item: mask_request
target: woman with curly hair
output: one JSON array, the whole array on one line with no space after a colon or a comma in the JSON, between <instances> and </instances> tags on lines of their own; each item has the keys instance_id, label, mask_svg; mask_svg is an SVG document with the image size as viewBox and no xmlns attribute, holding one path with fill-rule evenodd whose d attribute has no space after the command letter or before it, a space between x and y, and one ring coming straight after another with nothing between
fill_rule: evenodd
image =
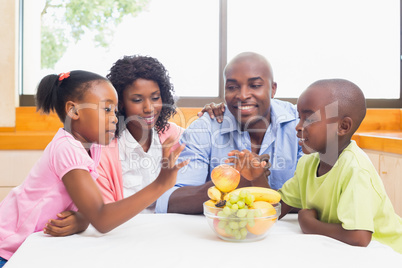
<instances>
[{"instance_id":1,"label":"woman with curly hair","mask_svg":"<svg viewBox=\"0 0 402 268\"><path fill-rule=\"evenodd\" d=\"M119 136L126 127L130 129L130 133L134 134L135 130L131 128L132 124L143 123L147 123L142 127L148 126L145 134L150 134L149 130L155 128L158 133L163 133L168 130L170 123L168 121L176 112L175 100L173 96L174 90L173 86L170 82L170 78L166 69L156 58L145 56L133 55L135 56L125 56L117 61L112 67L107 77L112 83L118 93L119 101L119 116L120 124L116 134ZM141 118L141 111L132 113L126 111L135 107L142 109L144 113L155 112L155 122L149 120L144 122L136 120ZM143 97L142 94L150 96L150 106ZM140 136L136 136L139 141Z\"/></svg>"}]
</instances>

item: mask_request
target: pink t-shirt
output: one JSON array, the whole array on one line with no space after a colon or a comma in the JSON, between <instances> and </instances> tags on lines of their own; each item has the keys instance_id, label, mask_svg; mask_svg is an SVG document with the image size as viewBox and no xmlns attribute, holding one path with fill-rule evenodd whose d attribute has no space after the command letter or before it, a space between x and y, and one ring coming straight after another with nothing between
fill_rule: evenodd
<instances>
[{"instance_id":1,"label":"pink t-shirt","mask_svg":"<svg viewBox=\"0 0 402 268\"><path fill-rule=\"evenodd\" d=\"M23 183L19 186L13 189L0 204L0 257L8 260L28 236L35 232L42 231L49 219L54 219L58 213L67 210L77 210L69 195L62 181L62 177L68 172L74 169L80 169L87 170L95 180L98 176L96 168L99 163L101 151L100 145L93 145L90 150L92 158L89 155L81 143L70 134L63 129L59 129L53 139L45 149L43 155L34 166Z\"/></svg>"}]
</instances>

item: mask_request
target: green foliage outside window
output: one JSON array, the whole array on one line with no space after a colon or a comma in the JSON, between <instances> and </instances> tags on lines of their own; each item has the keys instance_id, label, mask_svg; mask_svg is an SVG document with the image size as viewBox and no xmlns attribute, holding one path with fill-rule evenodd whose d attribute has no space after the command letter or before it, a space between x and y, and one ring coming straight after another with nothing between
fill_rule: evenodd
<instances>
[{"instance_id":1,"label":"green foliage outside window","mask_svg":"<svg viewBox=\"0 0 402 268\"><path fill-rule=\"evenodd\" d=\"M115 29L122 21L125 16L135 16L145 9L150 0L47 0L41 15L41 68L53 68L66 51L68 46L73 42L79 41L84 34L92 33L95 46L107 48L113 36Z\"/></svg>"}]
</instances>

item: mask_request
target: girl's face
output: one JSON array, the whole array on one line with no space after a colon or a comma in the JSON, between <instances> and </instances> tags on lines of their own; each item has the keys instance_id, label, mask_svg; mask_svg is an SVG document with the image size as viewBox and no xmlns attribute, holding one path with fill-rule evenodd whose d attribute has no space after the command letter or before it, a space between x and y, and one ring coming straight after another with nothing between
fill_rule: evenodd
<instances>
[{"instance_id":1,"label":"girl's face","mask_svg":"<svg viewBox=\"0 0 402 268\"><path fill-rule=\"evenodd\" d=\"M96 143L104 145L108 145L114 137L116 129L117 119L116 115L117 111L118 99L117 94L113 86L108 81L104 81L93 81L91 88L84 95L83 99L77 102L76 115L80 115L76 125L72 130L72 134L83 143L91 144ZM84 144L84 147L88 148L89 147Z\"/></svg>"},{"instance_id":2,"label":"girl's face","mask_svg":"<svg viewBox=\"0 0 402 268\"><path fill-rule=\"evenodd\" d=\"M163 105L159 85L154 81L140 78L135 81L123 91L123 100L120 109L124 109L126 116L126 124L129 129L143 129L145 128L149 130L154 127L160 115Z\"/></svg>"}]
</instances>

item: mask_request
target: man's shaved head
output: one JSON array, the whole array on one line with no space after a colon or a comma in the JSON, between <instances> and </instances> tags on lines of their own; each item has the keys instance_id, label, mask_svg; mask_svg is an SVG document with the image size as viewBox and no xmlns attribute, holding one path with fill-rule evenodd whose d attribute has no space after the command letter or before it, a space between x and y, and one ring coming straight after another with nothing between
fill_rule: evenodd
<instances>
[{"instance_id":1,"label":"man's shaved head","mask_svg":"<svg viewBox=\"0 0 402 268\"><path fill-rule=\"evenodd\" d=\"M251 66L257 65L255 64L257 63L261 64L260 65L265 67L267 74L268 77L270 77L272 83L274 81L273 76L273 72L271 64L268 61L265 57L257 53L253 52L243 52L234 57L227 65L224 70L224 75L225 79L226 77L227 72L231 71L233 67L237 64L241 62L246 62Z\"/></svg>"}]
</instances>

